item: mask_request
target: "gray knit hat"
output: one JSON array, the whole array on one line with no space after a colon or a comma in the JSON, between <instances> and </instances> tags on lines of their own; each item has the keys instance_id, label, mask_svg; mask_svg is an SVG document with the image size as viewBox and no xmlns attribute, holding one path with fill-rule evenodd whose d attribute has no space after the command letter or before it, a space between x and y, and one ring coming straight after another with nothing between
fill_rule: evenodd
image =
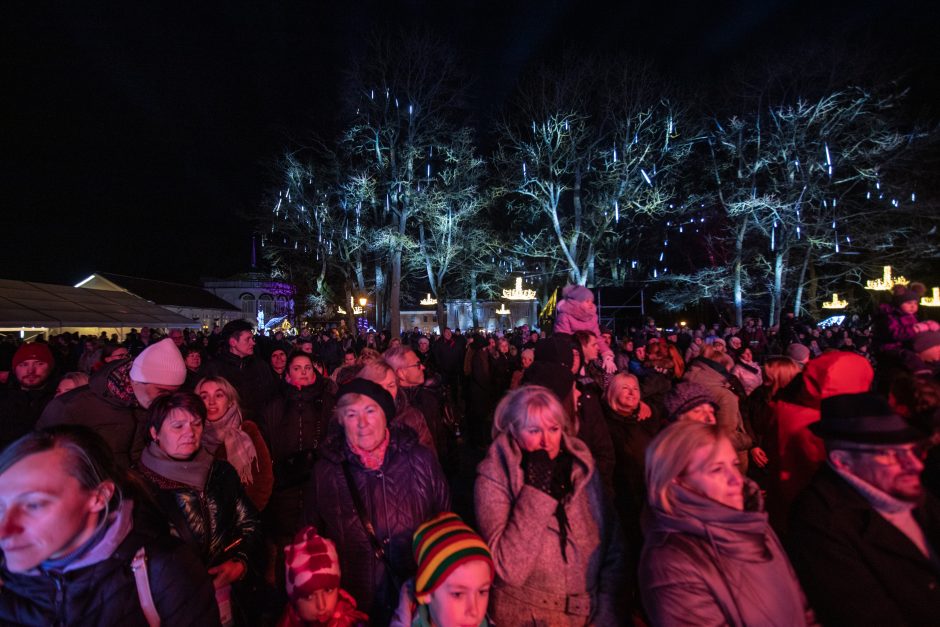
<instances>
[{"instance_id":1,"label":"gray knit hat","mask_svg":"<svg viewBox=\"0 0 940 627\"><path fill-rule=\"evenodd\" d=\"M702 404L709 403L716 406L713 396L707 388L694 382L684 381L674 386L666 395L664 399L664 404L667 414L667 419L671 422L677 421L680 415L695 408Z\"/></svg>"}]
</instances>

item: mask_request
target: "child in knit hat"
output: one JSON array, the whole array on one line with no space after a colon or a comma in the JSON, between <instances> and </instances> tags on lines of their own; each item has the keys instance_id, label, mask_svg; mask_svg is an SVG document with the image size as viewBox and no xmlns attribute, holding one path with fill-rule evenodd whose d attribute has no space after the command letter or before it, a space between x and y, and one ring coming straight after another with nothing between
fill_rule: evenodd
<instances>
[{"instance_id":1,"label":"child in knit hat","mask_svg":"<svg viewBox=\"0 0 940 627\"><path fill-rule=\"evenodd\" d=\"M484 540L454 513L444 512L419 526L413 537L413 548L417 569L416 577L403 585L399 607L391 623L391 627L459 627L469 625L488 627L486 616L489 594L495 572L491 554Z\"/></svg>"},{"instance_id":2,"label":"child in knit hat","mask_svg":"<svg viewBox=\"0 0 940 627\"><path fill-rule=\"evenodd\" d=\"M594 296L590 289L579 285L569 285L564 288L562 293L563 297L556 305L556 316L553 329L555 333L573 334L578 331L586 331L591 332L597 337L599 350L606 373L613 374L617 369L614 360L613 352L606 340L602 336L599 326L597 309L594 303Z\"/></svg>"},{"instance_id":3,"label":"child in knit hat","mask_svg":"<svg viewBox=\"0 0 940 627\"><path fill-rule=\"evenodd\" d=\"M318 535L312 526L307 526L296 534L293 543L285 547L286 587L289 603L277 625L281 627L356 627L368 625L368 616L357 609L355 600L346 592L340 588L340 571L337 551L331 541Z\"/></svg>"}]
</instances>

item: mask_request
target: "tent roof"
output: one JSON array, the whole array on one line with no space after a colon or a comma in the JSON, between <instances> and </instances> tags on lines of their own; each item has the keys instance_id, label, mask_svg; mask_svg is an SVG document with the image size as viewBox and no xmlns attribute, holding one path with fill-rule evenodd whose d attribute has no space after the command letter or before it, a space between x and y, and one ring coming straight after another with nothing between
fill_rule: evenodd
<instances>
[{"instance_id":1,"label":"tent roof","mask_svg":"<svg viewBox=\"0 0 940 627\"><path fill-rule=\"evenodd\" d=\"M203 288L187 285L110 273L96 273L96 275L105 279L131 293L159 305L223 310L228 311L241 311L230 303Z\"/></svg>"},{"instance_id":2,"label":"tent roof","mask_svg":"<svg viewBox=\"0 0 940 627\"><path fill-rule=\"evenodd\" d=\"M77 288L69 286L0 279L0 327L36 326L43 327L138 327L142 326L179 327L193 326L193 321L126 292Z\"/></svg>"}]
</instances>

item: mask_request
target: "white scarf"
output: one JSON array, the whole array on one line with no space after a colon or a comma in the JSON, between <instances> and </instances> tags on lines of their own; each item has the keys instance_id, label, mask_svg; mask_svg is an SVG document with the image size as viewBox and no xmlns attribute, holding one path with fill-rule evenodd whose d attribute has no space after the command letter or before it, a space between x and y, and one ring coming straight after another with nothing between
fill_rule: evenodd
<instances>
[{"instance_id":1,"label":"white scarf","mask_svg":"<svg viewBox=\"0 0 940 627\"><path fill-rule=\"evenodd\" d=\"M240 410L234 402L219 420L213 421L206 420L201 444L211 453L215 456L220 445L224 447L227 460L238 472L242 484L251 485L253 481L253 469L257 467L257 453L251 438L242 428L242 418Z\"/></svg>"}]
</instances>

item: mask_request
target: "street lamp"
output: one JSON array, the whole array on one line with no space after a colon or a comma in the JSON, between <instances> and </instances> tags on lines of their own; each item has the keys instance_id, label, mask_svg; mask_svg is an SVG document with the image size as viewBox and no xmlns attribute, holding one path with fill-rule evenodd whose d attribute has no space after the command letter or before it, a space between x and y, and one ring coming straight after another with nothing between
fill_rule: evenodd
<instances>
[{"instance_id":1,"label":"street lamp","mask_svg":"<svg viewBox=\"0 0 940 627\"><path fill-rule=\"evenodd\" d=\"M367 298L364 296L363 296L359 298L359 303L361 307L365 308L365 307L367 303Z\"/></svg>"}]
</instances>

